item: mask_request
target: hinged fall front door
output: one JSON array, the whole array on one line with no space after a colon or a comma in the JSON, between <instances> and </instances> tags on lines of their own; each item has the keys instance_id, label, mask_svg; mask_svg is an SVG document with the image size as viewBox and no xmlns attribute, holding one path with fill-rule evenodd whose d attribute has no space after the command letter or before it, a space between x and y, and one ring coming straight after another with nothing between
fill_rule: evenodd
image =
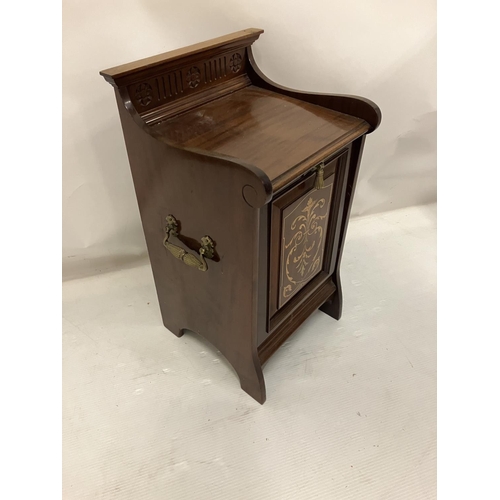
<instances>
[{"instance_id":1,"label":"hinged fall front door","mask_svg":"<svg viewBox=\"0 0 500 500\"><path fill-rule=\"evenodd\" d=\"M318 188L317 173L313 171L296 185L272 201L271 224L269 302L269 332L295 310L305 298L324 282L333 271L333 262L339 234L338 214L343 198L348 150L324 162L324 181L322 187Z\"/></svg>"},{"instance_id":2,"label":"hinged fall front door","mask_svg":"<svg viewBox=\"0 0 500 500\"><path fill-rule=\"evenodd\" d=\"M278 307L280 308L286 303L298 292L315 276L322 270L325 246L332 198L333 184L333 179L329 179L328 183L321 189L314 189L307 193L283 210L281 237L280 276Z\"/></svg>"}]
</instances>

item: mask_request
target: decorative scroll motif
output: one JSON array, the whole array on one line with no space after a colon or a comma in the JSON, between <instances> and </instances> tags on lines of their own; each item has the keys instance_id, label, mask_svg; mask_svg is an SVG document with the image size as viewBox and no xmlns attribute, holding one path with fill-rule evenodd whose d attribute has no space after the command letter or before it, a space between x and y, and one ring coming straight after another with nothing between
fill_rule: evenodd
<instances>
[{"instance_id":1,"label":"decorative scroll motif","mask_svg":"<svg viewBox=\"0 0 500 500\"><path fill-rule=\"evenodd\" d=\"M146 106L151 103L152 99L152 87L147 83L140 83L136 88L136 99L142 106Z\"/></svg>"},{"instance_id":2,"label":"decorative scroll motif","mask_svg":"<svg viewBox=\"0 0 500 500\"><path fill-rule=\"evenodd\" d=\"M307 194L288 214L284 213L282 236L281 282L279 302L281 306L304 286L321 270L322 266L332 188L331 184L324 189Z\"/></svg>"},{"instance_id":3,"label":"decorative scroll motif","mask_svg":"<svg viewBox=\"0 0 500 500\"><path fill-rule=\"evenodd\" d=\"M195 66L194 66L188 70L186 78L189 87L191 88L195 88L199 85L201 80L201 76L199 68Z\"/></svg>"},{"instance_id":4,"label":"decorative scroll motif","mask_svg":"<svg viewBox=\"0 0 500 500\"><path fill-rule=\"evenodd\" d=\"M236 53L231 56L229 64L231 71L234 73L238 72L241 68L242 64L242 56L238 53Z\"/></svg>"}]
</instances>

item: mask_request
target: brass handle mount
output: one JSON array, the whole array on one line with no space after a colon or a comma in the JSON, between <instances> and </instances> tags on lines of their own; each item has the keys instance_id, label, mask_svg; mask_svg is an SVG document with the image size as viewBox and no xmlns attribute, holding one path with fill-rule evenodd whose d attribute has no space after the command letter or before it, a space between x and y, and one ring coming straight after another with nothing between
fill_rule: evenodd
<instances>
[{"instance_id":1,"label":"brass handle mount","mask_svg":"<svg viewBox=\"0 0 500 500\"><path fill-rule=\"evenodd\" d=\"M324 170L325 166L323 161L316 167L316 171L315 188L317 190L322 189L324 186Z\"/></svg>"},{"instance_id":2,"label":"brass handle mount","mask_svg":"<svg viewBox=\"0 0 500 500\"><path fill-rule=\"evenodd\" d=\"M179 235L178 228L178 223L173 215L167 215L166 220L165 233L166 233L163 244L168 251L176 258L180 260L190 267L194 267L201 271L207 271L208 265L205 259L213 259L215 250L214 249L215 245L214 242L210 236L205 236L201 238L201 246L199 250L199 257L189 253L179 246L170 243L169 239L171 236L176 237Z\"/></svg>"}]
</instances>

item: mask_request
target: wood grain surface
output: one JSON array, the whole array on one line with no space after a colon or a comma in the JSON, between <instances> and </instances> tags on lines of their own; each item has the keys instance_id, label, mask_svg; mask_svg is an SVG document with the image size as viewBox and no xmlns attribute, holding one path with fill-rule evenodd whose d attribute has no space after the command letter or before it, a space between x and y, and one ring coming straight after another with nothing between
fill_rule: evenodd
<instances>
[{"instance_id":1,"label":"wood grain surface","mask_svg":"<svg viewBox=\"0 0 500 500\"><path fill-rule=\"evenodd\" d=\"M157 132L171 142L180 146L234 157L256 166L266 173L273 185L273 190L277 191L316 164L326 156L348 144L369 130L369 125L364 120L253 86L250 86L229 95L205 104L174 118L165 121L155 127Z\"/></svg>"}]
</instances>

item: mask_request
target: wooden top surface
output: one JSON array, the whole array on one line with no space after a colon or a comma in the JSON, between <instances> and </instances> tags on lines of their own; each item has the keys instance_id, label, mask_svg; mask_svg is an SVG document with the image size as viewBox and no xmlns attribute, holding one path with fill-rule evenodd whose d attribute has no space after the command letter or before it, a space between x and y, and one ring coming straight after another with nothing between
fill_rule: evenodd
<instances>
[{"instance_id":1,"label":"wooden top surface","mask_svg":"<svg viewBox=\"0 0 500 500\"><path fill-rule=\"evenodd\" d=\"M276 191L329 155L369 130L369 125L364 120L301 101L254 86L250 86L195 108L181 115L174 117L154 126L166 139L181 146L231 156L256 166L267 174Z\"/></svg>"}]
</instances>

